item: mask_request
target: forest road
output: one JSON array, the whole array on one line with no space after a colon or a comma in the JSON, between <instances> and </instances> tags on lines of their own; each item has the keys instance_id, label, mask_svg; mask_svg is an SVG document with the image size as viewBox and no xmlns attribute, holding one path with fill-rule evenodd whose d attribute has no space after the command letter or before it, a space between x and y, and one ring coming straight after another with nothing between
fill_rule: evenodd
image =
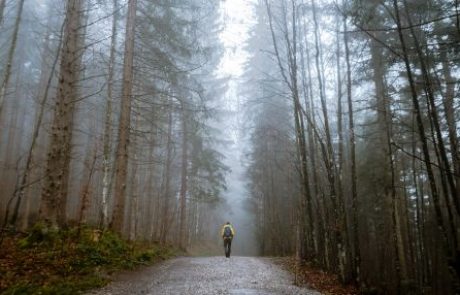
<instances>
[{"instance_id":1,"label":"forest road","mask_svg":"<svg viewBox=\"0 0 460 295\"><path fill-rule=\"evenodd\" d=\"M170 260L136 272L128 272L119 276L117 280L106 287L89 293L93 295L125 295L132 294L155 295L165 295L169 294L180 295L204 295L217 294L240 295L316 295L321 293L309 289L293 286L293 276L272 261L274 259L267 258L245 257L232 257L228 259L224 257L201 257L197 258L183 257Z\"/></svg>"}]
</instances>

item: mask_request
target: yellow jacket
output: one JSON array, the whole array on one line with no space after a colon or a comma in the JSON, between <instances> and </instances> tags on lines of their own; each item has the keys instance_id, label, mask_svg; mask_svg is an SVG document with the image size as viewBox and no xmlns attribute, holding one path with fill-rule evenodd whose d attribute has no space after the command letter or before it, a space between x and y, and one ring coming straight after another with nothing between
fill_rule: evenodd
<instances>
[{"instance_id":1,"label":"yellow jacket","mask_svg":"<svg viewBox=\"0 0 460 295\"><path fill-rule=\"evenodd\" d=\"M235 232L236 234L234 227L230 224L224 224L221 229L221 237L224 237L224 233L225 227L228 227L226 226L230 227L231 231L233 236L235 236Z\"/></svg>"}]
</instances>

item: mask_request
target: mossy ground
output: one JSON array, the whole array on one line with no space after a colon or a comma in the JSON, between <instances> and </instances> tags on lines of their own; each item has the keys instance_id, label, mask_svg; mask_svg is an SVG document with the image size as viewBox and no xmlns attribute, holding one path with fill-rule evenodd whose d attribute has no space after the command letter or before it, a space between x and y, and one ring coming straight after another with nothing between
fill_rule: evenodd
<instances>
[{"instance_id":1,"label":"mossy ground","mask_svg":"<svg viewBox=\"0 0 460 295\"><path fill-rule=\"evenodd\" d=\"M140 265L148 265L168 258L174 255L174 251L170 248L152 244L126 242L117 235L109 231L100 231L86 227L79 227L56 230L47 227L41 224L37 224L29 232L5 237L0 248L0 294L57 294L61 295L72 294L80 294L88 290L106 285L110 280L110 274L120 269L132 269Z\"/></svg>"}]
</instances>

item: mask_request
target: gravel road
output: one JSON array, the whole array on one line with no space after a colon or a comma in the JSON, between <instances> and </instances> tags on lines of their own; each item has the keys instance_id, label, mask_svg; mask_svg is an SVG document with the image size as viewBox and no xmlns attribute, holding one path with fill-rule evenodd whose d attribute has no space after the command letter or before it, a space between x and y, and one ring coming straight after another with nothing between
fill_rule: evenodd
<instances>
[{"instance_id":1,"label":"gravel road","mask_svg":"<svg viewBox=\"0 0 460 295\"><path fill-rule=\"evenodd\" d=\"M292 276L286 271L282 269L269 258L241 257L232 257L228 259L224 257L204 257L196 258L184 257L167 261L151 267L135 272L131 272L120 275L114 282L102 289L94 291L90 295L119 295L123 294L164 295L170 294L179 295L193 295L216 294L241 295L272 295L276 294L283 295L316 295L321 293L307 289L294 286Z\"/></svg>"}]
</instances>

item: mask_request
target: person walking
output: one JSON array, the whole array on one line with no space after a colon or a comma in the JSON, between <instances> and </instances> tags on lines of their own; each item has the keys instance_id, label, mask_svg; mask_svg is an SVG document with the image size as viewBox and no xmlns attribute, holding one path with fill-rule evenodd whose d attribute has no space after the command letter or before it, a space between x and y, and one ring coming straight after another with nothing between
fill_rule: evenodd
<instances>
[{"instance_id":1,"label":"person walking","mask_svg":"<svg viewBox=\"0 0 460 295\"><path fill-rule=\"evenodd\" d=\"M221 235L223 239L225 252L225 256L228 258L230 258L231 248L232 240L235 234L235 230L233 226L229 223L231 222L226 222L226 224L224 224L221 230Z\"/></svg>"}]
</instances>

